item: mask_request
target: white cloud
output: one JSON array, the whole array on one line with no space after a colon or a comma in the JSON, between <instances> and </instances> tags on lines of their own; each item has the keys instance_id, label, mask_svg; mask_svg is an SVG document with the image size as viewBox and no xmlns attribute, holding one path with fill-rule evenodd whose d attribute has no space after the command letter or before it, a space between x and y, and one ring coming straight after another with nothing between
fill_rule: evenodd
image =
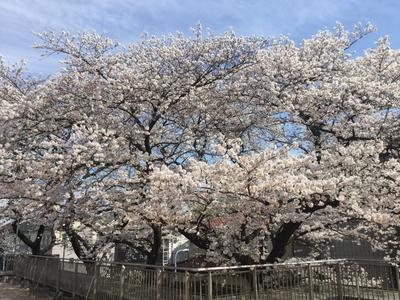
<instances>
[{"instance_id":1,"label":"white cloud","mask_svg":"<svg viewBox=\"0 0 400 300\"><path fill-rule=\"evenodd\" d=\"M50 29L75 31L94 30L125 42L135 40L144 31L159 35L169 32L182 31L187 32L190 27L200 21L206 26L218 32L228 30L231 26L240 34L272 35L289 33L295 38L308 36L320 28L326 26L333 27L335 20L352 23L373 13L382 13L382 2L392 5L397 5L392 1L381 1L377 4L372 0L264 0L122 0L18 0L12 1L0 0L0 52L7 57L19 57L28 53L27 57L29 61L35 60L35 68L41 66L37 65L38 52L28 47L36 40L31 33Z\"/></svg>"}]
</instances>

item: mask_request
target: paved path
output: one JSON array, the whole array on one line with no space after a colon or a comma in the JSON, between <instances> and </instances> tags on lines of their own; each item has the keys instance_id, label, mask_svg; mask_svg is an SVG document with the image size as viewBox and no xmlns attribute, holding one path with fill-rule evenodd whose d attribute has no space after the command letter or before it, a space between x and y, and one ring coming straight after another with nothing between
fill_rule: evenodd
<instances>
[{"instance_id":1,"label":"paved path","mask_svg":"<svg viewBox=\"0 0 400 300\"><path fill-rule=\"evenodd\" d=\"M40 299L44 300L44 298L41 298L29 296L28 289L22 289L15 285L13 285L6 283L0 283L0 300L38 300Z\"/></svg>"}]
</instances>

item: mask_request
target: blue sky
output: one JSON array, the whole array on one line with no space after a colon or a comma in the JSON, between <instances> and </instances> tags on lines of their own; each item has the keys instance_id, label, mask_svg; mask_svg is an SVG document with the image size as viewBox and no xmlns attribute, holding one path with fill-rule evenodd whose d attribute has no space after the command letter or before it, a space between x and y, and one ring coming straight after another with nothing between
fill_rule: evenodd
<instances>
[{"instance_id":1,"label":"blue sky","mask_svg":"<svg viewBox=\"0 0 400 300\"><path fill-rule=\"evenodd\" d=\"M358 46L358 50L373 46L373 42L380 36L389 35L393 48L400 48L400 1L389 0L246 0L101 0L0 0L0 53L9 64L23 58L26 59L31 72L47 74L57 69L57 57L40 59L40 50L31 48L36 39L33 33L48 30L84 31L94 30L123 42L133 42L144 32L156 35L179 31L187 33L192 26L199 22L217 32L222 32L232 28L240 35L262 35L266 36L288 34L297 41L307 38L321 29L334 27L336 20L349 27L356 22L371 22L378 27L378 32L370 35Z\"/></svg>"}]
</instances>

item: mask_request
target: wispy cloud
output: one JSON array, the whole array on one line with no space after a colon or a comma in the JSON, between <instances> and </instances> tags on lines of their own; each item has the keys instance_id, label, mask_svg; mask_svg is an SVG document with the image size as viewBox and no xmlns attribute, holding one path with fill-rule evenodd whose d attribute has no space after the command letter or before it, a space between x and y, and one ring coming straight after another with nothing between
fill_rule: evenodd
<instances>
[{"instance_id":1,"label":"wispy cloud","mask_svg":"<svg viewBox=\"0 0 400 300\"><path fill-rule=\"evenodd\" d=\"M95 30L124 42L134 41L144 31L157 35L178 31L188 32L189 28L199 21L217 32L225 31L232 28L240 34L251 35L268 35L289 34L297 40L309 36L324 27L332 27L337 19L348 26L357 21L371 21L380 27L380 34L391 34L395 46L400 44L400 39L395 34L400 23L397 13L400 8L400 3L394 0L377 1L371 0L236 0L97 0L20 0L12 1L0 0L0 53L10 62L25 57L34 72L48 72L56 67L54 60L42 62L38 60L39 52L29 47L36 41L32 33L47 30L61 30L76 31Z\"/></svg>"}]
</instances>

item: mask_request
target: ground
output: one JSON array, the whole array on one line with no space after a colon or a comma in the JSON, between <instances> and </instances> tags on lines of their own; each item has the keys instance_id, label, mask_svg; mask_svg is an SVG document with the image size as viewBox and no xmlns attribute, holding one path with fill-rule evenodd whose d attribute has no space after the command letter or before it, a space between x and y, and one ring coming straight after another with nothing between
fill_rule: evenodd
<instances>
[{"instance_id":1,"label":"ground","mask_svg":"<svg viewBox=\"0 0 400 300\"><path fill-rule=\"evenodd\" d=\"M23 289L18 286L9 284L10 283L4 283L0 282L0 300L44 300L47 298L41 298L30 296L29 297L29 293L28 289Z\"/></svg>"}]
</instances>

